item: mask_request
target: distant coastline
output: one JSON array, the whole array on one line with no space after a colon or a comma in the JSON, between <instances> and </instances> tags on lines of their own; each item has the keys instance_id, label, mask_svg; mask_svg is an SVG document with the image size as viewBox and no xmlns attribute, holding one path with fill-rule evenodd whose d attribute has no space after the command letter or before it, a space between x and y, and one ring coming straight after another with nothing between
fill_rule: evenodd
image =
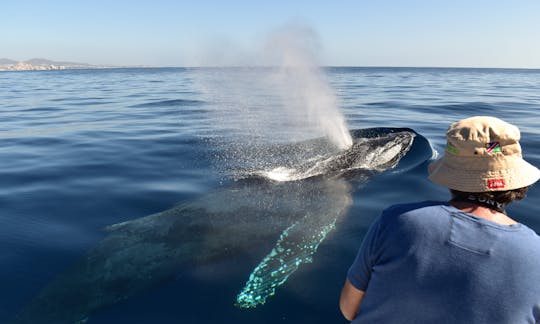
<instances>
[{"instance_id":1,"label":"distant coastline","mask_svg":"<svg viewBox=\"0 0 540 324\"><path fill-rule=\"evenodd\" d=\"M270 68L275 68L275 66L156 66L142 65L130 66L96 65L84 63L57 61L41 58L35 58L24 61L20 61L4 58L0 58L0 72L9 71L38 71L88 69L112 69L135 68L176 68L199 69L231 69L260 68L265 69ZM357 70L368 69L399 69L417 69L462 70L523 70L540 71L540 68L510 67L488 67L442 66L372 66L368 65L364 66L341 66L327 65L320 68L329 69L353 69Z\"/></svg>"},{"instance_id":2,"label":"distant coastline","mask_svg":"<svg viewBox=\"0 0 540 324\"><path fill-rule=\"evenodd\" d=\"M111 66L93 65L85 63L66 62L54 61L46 59L40 58L36 58L24 61L18 61L4 58L0 58L0 71L36 71L57 70L80 69L95 69L116 68L115 66Z\"/></svg>"}]
</instances>

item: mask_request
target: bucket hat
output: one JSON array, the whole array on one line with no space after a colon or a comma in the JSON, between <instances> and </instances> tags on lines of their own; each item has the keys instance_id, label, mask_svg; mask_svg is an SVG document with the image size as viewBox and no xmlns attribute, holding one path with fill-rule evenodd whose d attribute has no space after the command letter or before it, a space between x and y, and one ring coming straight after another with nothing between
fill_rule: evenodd
<instances>
[{"instance_id":1,"label":"bucket hat","mask_svg":"<svg viewBox=\"0 0 540 324\"><path fill-rule=\"evenodd\" d=\"M529 186L536 182L540 177L540 170L523 159L520 143L520 132L517 127L495 117L477 116L458 121L450 125L446 133L447 143L443 157L431 163L428 168L430 181L448 188L464 192L506 191Z\"/></svg>"}]
</instances>

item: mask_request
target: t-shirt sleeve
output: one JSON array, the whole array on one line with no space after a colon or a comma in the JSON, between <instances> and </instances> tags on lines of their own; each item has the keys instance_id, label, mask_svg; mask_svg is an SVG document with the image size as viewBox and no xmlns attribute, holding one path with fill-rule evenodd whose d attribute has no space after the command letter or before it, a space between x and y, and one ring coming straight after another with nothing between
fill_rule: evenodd
<instances>
[{"instance_id":1,"label":"t-shirt sleeve","mask_svg":"<svg viewBox=\"0 0 540 324\"><path fill-rule=\"evenodd\" d=\"M347 275L349 280L355 288L364 291L366 290L371 276L372 269L375 263L375 253L377 245L377 240L380 228L381 218L379 217L371 226L364 238L355 260L349 269Z\"/></svg>"}]
</instances>

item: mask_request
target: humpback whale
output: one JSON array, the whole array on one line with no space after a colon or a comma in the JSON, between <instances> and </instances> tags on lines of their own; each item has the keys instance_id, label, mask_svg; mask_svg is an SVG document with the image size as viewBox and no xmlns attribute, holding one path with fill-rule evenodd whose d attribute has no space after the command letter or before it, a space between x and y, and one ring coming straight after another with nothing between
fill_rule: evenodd
<instances>
[{"instance_id":1,"label":"humpback whale","mask_svg":"<svg viewBox=\"0 0 540 324\"><path fill-rule=\"evenodd\" d=\"M418 165L432 156L431 147L426 139L412 130L403 128L376 128L352 131L353 145L347 150L334 152L330 149L321 151L315 156L295 165L272 165L266 170L249 170L244 177L192 201L152 215L108 226L106 237L78 261L42 289L35 298L28 303L11 323L83 323L95 312L174 278L179 268L216 263L234 256L253 253L253 247L268 246L267 253L258 256L259 261L245 282L238 282L238 296L230 302L241 308L250 308L262 305L303 264L311 262L319 245L335 226L337 220L346 213L352 202L352 193L356 184L364 184L373 176L386 170L402 171ZM293 144L280 151L285 154L291 150L301 150L325 142L319 139L306 143Z\"/></svg>"}]
</instances>

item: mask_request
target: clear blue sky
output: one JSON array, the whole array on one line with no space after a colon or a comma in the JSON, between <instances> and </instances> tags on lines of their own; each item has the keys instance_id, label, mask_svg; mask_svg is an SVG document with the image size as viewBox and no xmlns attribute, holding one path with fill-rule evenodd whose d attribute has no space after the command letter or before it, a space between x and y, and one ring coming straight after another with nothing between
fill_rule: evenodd
<instances>
[{"instance_id":1,"label":"clear blue sky","mask_svg":"<svg viewBox=\"0 0 540 324\"><path fill-rule=\"evenodd\" d=\"M94 64L180 66L238 64L244 55L263 43L268 34L286 23L299 22L315 30L319 37L321 63L325 65L366 66L431 66L540 68L540 0L442 0L438 1L420 0L346 0L324 1L292 0L288 1L198 0L187 1L157 0L142 1L134 0L5 0L0 5L0 57L21 60L37 57Z\"/></svg>"}]
</instances>

